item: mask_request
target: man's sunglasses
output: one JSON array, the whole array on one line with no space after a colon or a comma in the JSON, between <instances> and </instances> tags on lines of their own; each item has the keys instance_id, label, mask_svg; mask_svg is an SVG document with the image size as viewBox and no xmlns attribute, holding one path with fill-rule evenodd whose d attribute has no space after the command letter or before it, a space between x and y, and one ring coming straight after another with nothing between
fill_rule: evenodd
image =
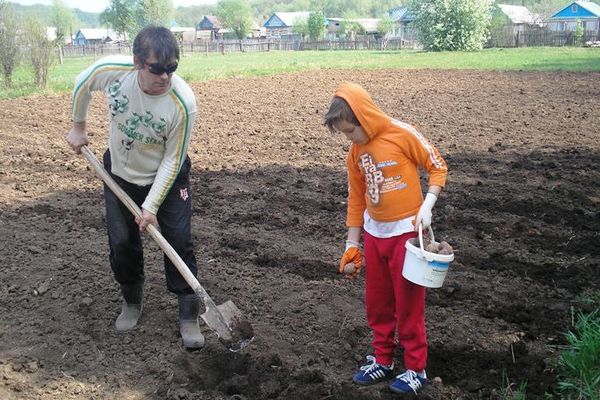
<instances>
[{"instance_id":1,"label":"man's sunglasses","mask_svg":"<svg viewBox=\"0 0 600 400\"><path fill-rule=\"evenodd\" d=\"M145 62L143 63L148 66L148 69L150 73L157 75L161 75L165 73L169 75L170 75L176 71L178 67L178 63L168 64L170 65L164 66L163 66L158 63L154 63L150 64Z\"/></svg>"}]
</instances>

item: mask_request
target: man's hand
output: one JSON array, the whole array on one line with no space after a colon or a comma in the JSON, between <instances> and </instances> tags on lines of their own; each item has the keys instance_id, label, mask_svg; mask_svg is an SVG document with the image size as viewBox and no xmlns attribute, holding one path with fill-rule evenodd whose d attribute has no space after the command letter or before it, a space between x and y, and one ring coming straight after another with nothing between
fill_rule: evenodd
<instances>
[{"instance_id":1,"label":"man's hand","mask_svg":"<svg viewBox=\"0 0 600 400\"><path fill-rule=\"evenodd\" d=\"M71 148L73 149L76 154L81 154L81 147L89 143L86 128L86 121L74 123L72 128L66 136L66 140Z\"/></svg>"},{"instance_id":2,"label":"man's hand","mask_svg":"<svg viewBox=\"0 0 600 400\"><path fill-rule=\"evenodd\" d=\"M362 268L362 253L359 247L358 243L351 240L346 241L346 249L343 255L339 265L339 273L345 273L349 278L353 278L359 275ZM346 268L349 263L351 267Z\"/></svg>"},{"instance_id":3,"label":"man's hand","mask_svg":"<svg viewBox=\"0 0 600 400\"><path fill-rule=\"evenodd\" d=\"M141 232L145 232L148 225L153 224L151 225L158 226L158 224L157 219L155 214L153 214L146 210L142 208L142 218L140 218L136 217L135 221L139 226L139 231Z\"/></svg>"},{"instance_id":4,"label":"man's hand","mask_svg":"<svg viewBox=\"0 0 600 400\"><path fill-rule=\"evenodd\" d=\"M428 192L424 201L418 212L415 222L415 231L418 232L420 223L422 224L422 228L426 229L430 227L432 222L432 209L435 204L437 197L434 193Z\"/></svg>"}]
</instances>

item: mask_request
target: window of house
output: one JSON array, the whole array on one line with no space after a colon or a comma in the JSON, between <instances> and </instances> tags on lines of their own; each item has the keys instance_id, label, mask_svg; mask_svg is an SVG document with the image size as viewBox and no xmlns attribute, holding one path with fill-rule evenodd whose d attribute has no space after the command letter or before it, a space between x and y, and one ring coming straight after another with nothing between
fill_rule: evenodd
<instances>
[{"instance_id":1,"label":"window of house","mask_svg":"<svg viewBox=\"0 0 600 400\"><path fill-rule=\"evenodd\" d=\"M578 9L578 6L575 4L573 4L571 8L571 9L573 13L577 13Z\"/></svg>"}]
</instances>

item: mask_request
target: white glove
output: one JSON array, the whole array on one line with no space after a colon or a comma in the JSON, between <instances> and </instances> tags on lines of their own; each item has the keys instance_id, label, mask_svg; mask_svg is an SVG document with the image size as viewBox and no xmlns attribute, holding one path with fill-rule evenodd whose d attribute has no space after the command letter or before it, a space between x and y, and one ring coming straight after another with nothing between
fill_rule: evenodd
<instances>
[{"instance_id":1,"label":"white glove","mask_svg":"<svg viewBox=\"0 0 600 400\"><path fill-rule=\"evenodd\" d=\"M432 218L432 209L435 204L437 197L435 194L428 192L422 205L420 208L415 221L415 231L418 231L420 223L422 224L422 228L425 229L429 228L431 226Z\"/></svg>"}]
</instances>

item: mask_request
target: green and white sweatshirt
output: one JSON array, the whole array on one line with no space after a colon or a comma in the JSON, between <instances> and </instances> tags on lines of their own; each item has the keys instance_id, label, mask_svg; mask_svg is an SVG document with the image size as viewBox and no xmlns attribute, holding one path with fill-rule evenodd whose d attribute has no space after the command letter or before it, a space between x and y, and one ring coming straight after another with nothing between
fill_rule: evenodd
<instances>
[{"instance_id":1,"label":"green and white sweatshirt","mask_svg":"<svg viewBox=\"0 0 600 400\"><path fill-rule=\"evenodd\" d=\"M73 97L73 122L81 122L86 120L93 91L105 91L110 112L109 140L112 168L112 173L131 183L141 186L152 185L149 193L141 207L155 214L172 186L185 160L197 109L194 93L183 79L173 73L171 84L171 89L160 95L148 95L141 90L138 81L138 73L131 56L109 56L96 62L77 77Z\"/></svg>"}]
</instances>

